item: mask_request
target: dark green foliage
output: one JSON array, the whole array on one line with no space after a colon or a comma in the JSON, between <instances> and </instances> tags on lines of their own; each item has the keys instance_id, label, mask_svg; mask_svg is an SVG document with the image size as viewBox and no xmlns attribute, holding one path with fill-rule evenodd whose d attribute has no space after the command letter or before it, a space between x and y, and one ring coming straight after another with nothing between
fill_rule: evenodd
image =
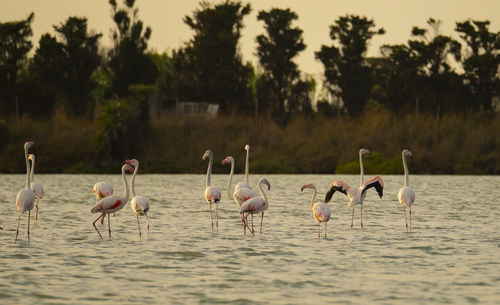
<instances>
[{"instance_id":1,"label":"dark green foliage","mask_svg":"<svg viewBox=\"0 0 500 305\"><path fill-rule=\"evenodd\" d=\"M341 97L350 116L358 116L362 114L364 106L367 101L371 87L371 67L367 65L364 57L367 49L368 41L375 35L385 34L383 29L374 30L375 25L374 21L366 18L353 15L347 15L336 20L334 24L330 26L330 38L336 43L331 46L321 46L321 50L315 53L317 59L323 63L325 80L330 91L335 95Z\"/></svg>"}]
</instances>

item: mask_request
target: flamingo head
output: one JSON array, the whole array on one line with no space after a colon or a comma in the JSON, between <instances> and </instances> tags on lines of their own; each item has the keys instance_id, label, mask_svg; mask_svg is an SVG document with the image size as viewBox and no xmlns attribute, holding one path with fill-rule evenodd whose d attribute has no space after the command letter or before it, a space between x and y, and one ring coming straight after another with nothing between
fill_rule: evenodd
<instances>
[{"instance_id":1,"label":"flamingo head","mask_svg":"<svg viewBox=\"0 0 500 305\"><path fill-rule=\"evenodd\" d=\"M306 188L314 188L316 187L312 184L306 184L302 186L301 191L301 192Z\"/></svg>"},{"instance_id":2,"label":"flamingo head","mask_svg":"<svg viewBox=\"0 0 500 305\"><path fill-rule=\"evenodd\" d=\"M406 156L412 157L412 152L406 149L403 151L403 155Z\"/></svg>"},{"instance_id":3,"label":"flamingo head","mask_svg":"<svg viewBox=\"0 0 500 305\"><path fill-rule=\"evenodd\" d=\"M231 156L226 157L222 162L221 161L222 166L226 166L224 165L228 163L228 162L232 164L234 163L234 158Z\"/></svg>"},{"instance_id":4,"label":"flamingo head","mask_svg":"<svg viewBox=\"0 0 500 305\"><path fill-rule=\"evenodd\" d=\"M30 142L25 142L24 146L26 150L30 148L30 147L35 145L35 142L33 141L28 141Z\"/></svg>"},{"instance_id":5,"label":"flamingo head","mask_svg":"<svg viewBox=\"0 0 500 305\"><path fill-rule=\"evenodd\" d=\"M125 170L131 172L129 173L134 173L135 170L133 166L126 164L124 164L122 168L125 168Z\"/></svg>"},{"instance_id":6,"label":"flamingo head","mask_svg":"<svg viewBox=\"0 0 500 305\"><path fill-rule=\"evenodd\" d=\"M210 150L206 150L202 158L202 160L206 160L208 158L212 155L212 151Z\"/></svg>"},{"instance_id":7,"label":"flamingo head","mask_svg":"<svg viewBox=\"0 0 500 305\"><path fill-rule=\"evenodd\" d=\"M359 154L361 155L370 153L370 151L368 149L362 148L359 150Z\"/></svg>"},{"instance_id":8,"label":"flamingo head","mask_svg":"<svg viewBox=\"0 0 500 305\"><path fill-rule=\"evenodd\" d=\"M139 161L135 159L131 159L129 160L125 160L124 163L132 166L135 168L137 168L139 165Z\"/></svg>"},{"instance_id":9,"label":"flamingo head","mask_svg":"<svg viewBox=\"0 0 500 305\"><path fill-rule=\"evenodd\" d=\"M262 178L259 182L259 184L263 183L263 184L267 185L269 191L271 187L271 185L266 178Z\"/></svg>"},{"instance_id":10,"label":"flamingo head","mask_svg":"<svg viewBox=\"0 0 500 305\"><path fill-rule=\"evenodd\" d=\"M250 146L247 144L246 146L245 144L245 149L246 151L250 150Z\"/></svg>"},{"instance_id":11,"label":"flamingo head","mask_svg":"<svg viewBox=\"0 0 500 305\"><path fill-rule=\"evenodd\" d=\"M28 158L30 158L28 159L34 161L35 159L35 155L33 154L29 154Z\"/></svg>"}]
</instances>

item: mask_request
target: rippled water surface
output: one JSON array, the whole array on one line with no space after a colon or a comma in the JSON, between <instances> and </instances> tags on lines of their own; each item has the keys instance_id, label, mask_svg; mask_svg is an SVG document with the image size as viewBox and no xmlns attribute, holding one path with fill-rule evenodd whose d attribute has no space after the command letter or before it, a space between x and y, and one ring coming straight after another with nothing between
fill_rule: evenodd
<instances>
[{"instance_id":1,"label":"rippled water surface","mask_svg":"<svg viewBox=\"0 0 500 305\"><path fill-rule=\"evenodd\" d=\"M14 244L17 221L15 198L24 183L24 175L1 175L0 198L3 207L0 211L0 240L2 247L0 254L0 304L137 304L141 303L194 304L325 304L500 304L500 212L498 208L500 176L411 176L410 181L416 195L412 221L412 233L405 233L403 210L395 197L404 180L402 176L385 176L384 198L380 200L373 189L368 192L363 209L364 229L359 228L359 209L356 209L354 228L350 229L351 211L346 208L347 198L337 192L330 203L332 218L328 225L328 239L317 239L317 226L309 210L311 190L300 191L302 184L315 183L321 200L333 179L341 179L352 185L359 183L359 176L307 175L266 175L273 187L268 193L270 206L265 215L263 236L244 236L235 203L227 199L225 190L219 212L219 235L211 234L208 204L203 199L204 175L139 175L136 180L137 193L151 198L150 221L151 225L150 238L139 239L135 216L128 205L111 219L112 239L108 239L107 228L101 226L104 239L100 239L91 224L97 216L87 213L95 201L91 188L95 182L104 180L112 184L117 194L123 191L120 175L40 175L35 179L44 185L46 193L40 205L40 220L32 228L30 245L26 236L27 214L22 215L19 241ZM212 179L214 183L224 189L227 176L215 175ZM255 186L260 175L253 175L250 182Z\"/></svg>"}]
</instances>

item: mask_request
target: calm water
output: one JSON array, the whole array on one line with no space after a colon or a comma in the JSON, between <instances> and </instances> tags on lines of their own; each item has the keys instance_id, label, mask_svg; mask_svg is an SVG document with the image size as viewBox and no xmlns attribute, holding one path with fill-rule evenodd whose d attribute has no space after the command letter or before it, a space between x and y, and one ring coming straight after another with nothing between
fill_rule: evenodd
<instances>
[{"instance_id":1,"label":"calm water","mask_svg":"<svg viewBox=\"0 0 500 305\"><path fill-rule=\"evenodd\" d=\"M106 226L102 230L104 239L100 240L91 223L97 216L87 213L96 200L92 193L93 183L103 180L110 182L118 193L123 192L120 175L40 175L35 179L44 185L46 193L40 205L40 220L32 228L31 245L26 240L27 213L23 215L18 243L14 244L17 216L15 198L24 183L24 175L1 175L0 199L3 207L0 211L0 240L2 247L0 254L0 304L138 304L142 303L195 304L451 304L500 304L500 268L499 195L500 177L468 176L411 176L410 181L417 198L413 210L412 233L405 233L403 212L396 197L404 178L400 176L385 176L384 199L380 199L372 189L366 197L363 213L365 229L359 229L359 210L356 209L354 228L350 229L351 211L346 208L347 197L336 193L331 203L332 218L328 226L328 240L317 239L317 226L308 209L312 192L308 189L301 193L299 188L306 183L316 183L320 198L324 197L327 187L334 178L339 178L352 185L359 184L359 176L307 175L266 175L273 186L268 194L270 206L265 216L263 236L243 237L235 203L228 200L224 191L219 213L219 235L211 235L208 205L203 199L204 175L139 175L136 180L137 193L149 196L152 201L150 213L151 230L149 239L139 239L135 216L128 205L111 219L112 239L107 238ZM215 175L212 183L225 188L227 175ZM255 186L260 175L251 175L251 183ZM243 176L237 176L235 181L241 181Z\"/></svg>"}]
</instances>

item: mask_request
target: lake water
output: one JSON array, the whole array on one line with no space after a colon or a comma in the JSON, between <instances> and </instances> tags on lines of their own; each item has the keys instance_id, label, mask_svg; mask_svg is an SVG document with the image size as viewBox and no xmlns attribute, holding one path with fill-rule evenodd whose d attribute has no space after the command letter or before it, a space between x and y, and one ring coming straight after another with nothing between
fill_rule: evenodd
<instances>
[{"instance_id":1,"label":"lake water","mask_svg":"<svg viewBox=\"0 0 500 305\"><path fill-rule=\"evenodd\" d=\"M38 175L35 179L45 187L45 196L40 205L40 220L32 228L30 245L26 236L27 213L22 216L18 243L14 244L17 221L15 198L24 183L24 175L1 175L0 199L3 207L0 211L0 240L2 247L0 254L0 304L333 304L500 304L500 245L499 176L410 176L410 182L416 193L416 201L412 211L412 233L406 233L402 208L397 200L397 192L403 182L403 176L384 176L384 196L382 201L373 189L369 190L363 209L364 230L359 229L359 208L355 213L354 228L350 228L351 210L346 209L347 197L337 192L330 203L332 214L326 240L317 238L317 225L308 209L312 190L299 191L303 184L314 183L318 189L318 198L323 199L328 186L335 178L356 186L359 182L358 175L266 175L272 186L268 193L269 207L265 214L263 236L244 236L236 206L224 193L219 212L219 235L212 235L208 205L203 198L205 175L137 175L136 191L151 198L150 221L150 238L139 240L136 218L128 205L111 219L112 239L108 239L106 226L101 229L104 239L100 239L91 224L97 216L87 213L96 201L91 191L94 183L103 180L113 184L116 193L122 193L121 175ZM214 175L212 182L225 190L227 175ZM251 175L250 182L255 186L260 175ZM241 181L243 176L237 175L235 181Z\"/></svg>"}]
</instances>

